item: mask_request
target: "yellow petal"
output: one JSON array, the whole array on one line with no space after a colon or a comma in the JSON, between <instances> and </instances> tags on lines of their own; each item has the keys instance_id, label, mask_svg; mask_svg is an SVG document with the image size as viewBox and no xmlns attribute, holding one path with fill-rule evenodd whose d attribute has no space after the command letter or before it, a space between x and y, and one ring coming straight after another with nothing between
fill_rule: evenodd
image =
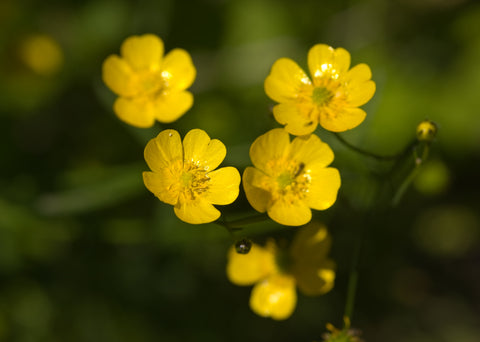
<instances>
[{"instance_id":1,"label":"yellow petal","mask_svg":"<svg viewBox=\"0 0 480 342\"><path fill-rule=\"evenodd\" d=\"M177 187L174 186L178 183L178 178L173 175L172 174L169 169L164 169L159 172L143 172L143 180L146 188L162 201L168 204L174 205L177 203L178 199L179 192Z\"/></svg>"},{"instance_id":2,"label":"yellow petal","mask_svg":"<svg viewBox=\"0 0 480 342\"><path fill-rule=\"evenodd\" d=\"M369 101L373 96L375 92L376 88L375 83L370 80L371 76L371 71L367 64L359 64L350 70L347 75L346 79L347 97L347 101L350 107L354 107L361 106Z\"/></svg>"},{"instance_id":3,"label":"yellow petal","mask_svg":"<svg viewBox=\"0 0 480 342\"><path fill-rule=\"evenodd\" d=\"M226 155L226 149L224 144L219 140L210 138L206 132L200 129L191 129L186 135L183 141L184 151L184 161L192 163L212 172L222 162Z\"/></svg>"},{"instance_id":4,"label":"yellow petal","mask_svg":"<svg viewBox=\"0 0 480 342\"><path fill-rule=\"evenodd\" d=\"M264 87L266 94L273 100L280 103L291 101L296 99L301 91L307 86L307 87L311 85L311 81L305 73L293 60L286 58L281 58L274 63L270 73L265 80Z\"/></svg>"},{"instance_id":5,"label":"yellow petal","mask_svg":"<svg viewBox=\"0 0 480 342\"><path fill-rule=\"evenodd\" d=\"M180 194L179 200L177 204L175 205L174 210L175 213L178 218L183 221L192 224L198 224L209 223L214 221L219 218L221 213L211 204L204 200L200 199L193 201L189 200L185 200L183 194Z\"/></svg>"},{"instance_id":6,"label":"yellow petal","mask_svg":"<svg viewBox=\"0 0 480 342\"><path fill-rule=\"evenodd\" d=\"M179 167L183 165L183 152L181 140L179 133L177 131L169 129L170 130L165 130L159 133L156 138L150 140L147 144L144 151L144 157L150 169L157 172L174 164L179 164Z\"/></svg>"},{"instance_id":7,"label":"yellow petal","mask_svg":"<svg viewBox=\"0 0 480 342\"><path fill-rule=\"evenodd\" d=\"M151 34L147 34L140 36L131 36L124 41L121 47L121 54L134 70L158 70L162 61L164 49L163 41L155 35Z\"/></svg>"},{"instance_id":8,"label":"yellow petal","mask_svg":"<svg viewBox=\"0 0 480 342\"><path fill-rule=\"evenodd\" d=\"M112 91L118 95L126 97L134 96L138 93L138 89L136 81L136 76L128 63L123 59L115 55L110 55L104 62L102 66L102 78L105 83Z\"/></svg>"},{"instance_id":9,"label":"yellow petal","mask_svg":"<svg viewBox=\"0 0 480 342\"><path fill-rule=\"evenodd\" d=\"M320 265L310 264L295 264L293 267L293 273L300 291L305 295L310 296L314 296L323 294L329 291L333 288L335 279L334 262L327 260Z\"/></svg>"},{"instance_id":10,"label":"yellow petal","mask_svg":"<svg viewBox=\"0 0 480 342\"><path fill-rule=\"evenodd\" d=\"M268 204L270 201L271 196L269 192L255 186L253 184L259 181L255 179L258 179L265 176L262 172L252 167L247 167L243 174L243 182L242 182L247 199L251 206L257 211L262 213L266 212Z\"/></svg>"},{"instance_id":11,"label":"yellow petal","mask_svg":"<svg viewBox=\"0 0 480 342\"><path fill-rule=\"evenodd\" d=\"M281 159L288 155L290 142L289 134L283 129L277 128L278 129L273 129L258 137L252 144L249 152L251 160L254 166L270 175L275 170L270 170L269 161Z\"/></svg>"},{"instance_id":12,"label":"yellow petal","mask_svg":"<svg viewBox=\"0 0 480 342\"><path fill-rule=\"evenodd\" d=\"M257 244L253 244L248 254L240 254L236 252L235 247L230 248L228 253L227 276L232 283L242 286L247 285L251 285L265 278L276 271L275 256L271 249L261 247Z\"/></svg>"},{"instance_id":13,"label":"yellow petal","mask_svg":"<svg viewBox=\"0 0 480 342\"><path fill-rule=\"evenodd\" d=\"M233 167L224 167L207 174L210 179L207 192L205 195L205 200L206 200L213 204L224 205L230 204L235 201L238 196L239 192L239 187L241 178L239 173L237 169Z\"/></svg>"},{"instance_id":14,"label":"yellow petal","mask_svg":"<svg viewBox=\"0 0 480 342\"><path fill-rule=\"evenodd\" d=\"M293 140L291 146L291 151L290 155L292 160L303 163L305 166L305 171L307 171L311 168L326 167L334 160L334 154L329 145L321 141L319 137L314 134L304 137L298 137Z\"/></svg>"},{"instance_id":15,"label":"yellow petal","mask_svg":"<svg viewBox=\"0 0 480 342\"><path fill-rule=\"evenodd\" d=\"M267 213L270 218L275 221L283 225L290 226L298 226L303 225L307 223L311 220L312 214L310 208L302 201L294 199L287 199L281 198L276 201L267 209Z\"/></svg>"},{"instance_id":16,"label":"yellow petal","mask_svg":"<svg viewBox=\"0 0 480 342\"><path fill-rule=\"evenodd\" d=\"M119 118L123 121L133 126L141 128L147 128L153 126L155 119L152 109L151 104L143 98L136 98L130 99L119 97L114 104L114 111Z\"/></svg>"},{"instance_id":17,"label":"yellow petal","mask_svg":"<svg viewBox=\"0 0 480 342\"><path fill-rule=\"evenodd\" d=\"M310 73L315 84L315 79L323 77L339 76L339 77L347 71L350 65L350 54L344 49L340 48L336 49L324 44L317 44L310 49L308 55L308 64Z\"/></svg>"},{"instance_id":18,"label":"yellow petal","mask_svg":"<svg viewBox=\"0 0 480 342\"><path fill-rule=\"evenodd\" d=\"M193 96L190 92L186 91L173 91L169 92L163 92L160 96L156 97L152 104L153 107L152 110L156 119L160 122L165 123L170 123L175 121L188 111L192 107L193 103Z\"/></svg>"},{"instance_id":19,"label":"yellow petal","mask_svg":"<svg viewBox=\"0 0 480 342\"><path fill-rule=\"evenodd\" d=\"M372 98L374 94L376 89L376 84L372 81L368 81L360 84L354 83L348 85L348 92L347 99L349 106L355 107L364 105L366 103Z\"/></svg>"},{"instance_id":20,"label":"yellow petal","mask_svg":"<svg viewBox=\"0 0 480 342\"><path fill-rule=\"evenodd\" d=\"M305 226L298 229L295 235L290 248L290 253L293 260L300 262L305 260L316 265L321 265L326 259L326 257L329 252L331 245L331 238L324 224L322 224L316 221L312 221Z\"/></svg>"},{"instance_id":21,"label":"yellow petal","mask_svg":"<svg viewBox=\"0 0 480 342\"><path fill-rule=\"evenodd\" d=\"M250 307L255 313L263 317L270 317L276 320L284 320L291 316L296 306L297 296L295 286L295 281L291 276L280 274L276 274L255 285L252 291L250 299Z\"/></svg>"},{"instance_id":22,"label":"yellow petal","mask_svg":"<svg viewBox=\"0 0 480 342\"><path fill-rule=\"evenodd\" d=\"M365 120L366 114L362 109L358 108L344 108L343 110L337 113L332 113L328 114L324 112L320 112L320 125L327 130L335 132L342 132L356 127Z\"/></svg>"},{"instance_id":23,"label":"yellow petal","mask_svg":"<svg viewBox=\"0 0 480 342\"><path fill-rule=\"evenodd\" d=\"M178 91L184 90L191 86L195 79L196 75L196 70L193 64L190 54L186 51L182 49L174 49L165 56L161 69L162 69L162 77L165 83L165 87Z\"/></svg>"},{"instance_id":24,"label":"yellow petal","mask_svg":"<svg viewBox=\"0 0 480 342\"><path fill-rule=\"evenodd\" d=\"M274 106L273 111L274 116L277 122L286 125L285 130L289 133L296 136L306 135L314 132L318 124L318 115L311 115L315 113L314 110L313 105L309 103L299 103L292 102L288 103L282 103Z\"/></svg>"},{"instance_id":25,"label":"yellow petal","mask_svg":"<svg viewBox=\"0 0 480 342\"><path fill-rule=\"evenodd\" d=\"M330 207L335 203L341 183L340 175L337 169L333 168L312 169L310 173L311 179L311 184L310 184L306 199L306 203L310 208L318 210L324 210Z\"/></svg>"}]
</instances>

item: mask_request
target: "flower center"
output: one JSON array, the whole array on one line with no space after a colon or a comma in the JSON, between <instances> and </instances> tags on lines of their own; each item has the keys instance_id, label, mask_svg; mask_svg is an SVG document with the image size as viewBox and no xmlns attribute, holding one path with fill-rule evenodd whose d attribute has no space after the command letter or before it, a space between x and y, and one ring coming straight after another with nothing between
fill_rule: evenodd
<instances>
[{"instance_id":1,"label":"flower center","mask_svg":"<svg viewBox=\"0 0 480 342\"><path fill-rule=\"evenodd\" d=\"M325 87L321 86L320 86L313 88L312 96L312 100L317 106L321 107L329 104L329 102L333 99L334 95L332 92Z\"/></svg>"},{"instance_id":2,"label":"flower center","mask_svg":"<svg viewBox=\"0 0 480 342\"><path fill-rule=\"evenodd\" d=\"M140 75L139 82L142 90L142 94L149 96L149 95L154 96L161 93L164 88L164 81L161 74L159 72L147 71Z\"/></svg>"},{"instance_id":3,"label":"flower center","mask_svg":"<svg viewBox=\"0 0 480 342\"><path fill-rule=\"evenodd\" d=\"M180 177L180 182L186 199L193 200L200 196L208 190L209 181L210 179L207 174L207 171L198 167L194 165L187 165L182 173Z\"/></svg>"},{"instance_id":4,"label":"flower center","mask_svg":"<svg viewBox=\"0 0 480 342\"><path fill-rule=\"evenodd\" d=\"M273 169L281 170L274 180L277 196L292 196L298 198L303 198L308 190L310 179L310 175L305 170L305 164L292 161L276 161Z\"/></svg>"}]
</instances>

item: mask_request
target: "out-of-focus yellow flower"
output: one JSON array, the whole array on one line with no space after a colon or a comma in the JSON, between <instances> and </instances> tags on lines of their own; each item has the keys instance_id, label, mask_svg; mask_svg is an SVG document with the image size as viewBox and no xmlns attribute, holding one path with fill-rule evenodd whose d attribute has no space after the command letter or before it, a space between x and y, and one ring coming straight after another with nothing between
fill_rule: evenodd
<instances>
[{"instance_id":1,"label":"out-of-focus yellow flower","mask_svg":"<svg viewBox=\"0 0 480 342\"><path fill-rule=\"evenodd\" d=\"M375 91L375 84L371 79L371 71L367 64L359 64L349 70L350 64L350 53L342 48L334 49L328 45L318 44L309 49L308 62L311 78L292 60L287 58L282 58L276 61L265 81L264 87L266 93L270 98L279 103L273 109L274 118L290 133L296 135L304 135L312 133L319 123L325 129L336 132L340 132L351 129L359 125L366 118L366 113L358 107L363 105L371 99Z\"/></svg>"},{"instance_id":2,"label":"out-of-focus yellow flower","mask_svg":"<svg viewBox=\"0 0 480 342\"><path fill-rule=\"evenodd\" d=\"M47 76L52 75L59 71L63 64L64 59L63 52L59 44L51 36L43 34L36 34L28 37L21 43L19 51L20 57L26 65L36 73L40 75Z\"/></svg>"},{"instance_id":3,"label":"out-of-focus yellow flower","mask_svg":"<svg viewBox=\"0 0 480 342\"><path fill-rule=\"evenodd\" d=\"M145 159L152 172L143 172L144 186L163 202L173 205L176 216L183 221L192 224L198 224L211 222L219 218L220 213L213 205L224 205L232 203L237 197L239 193L240 175L237 169L233 167L224 167L216 170L226 155L226 149L223 143L216 139L211 139L204 130L194 129L187 133L182 143L179 133L170 129L162 131L156 138L149 141L144 152Z\"/></svg>"},{"instance_id":4,"label":"out-of-focus yellow flower","mask_svg":"<svg viewBox=\"0 0 480 342\"><path fill-rule=\"evenodd\" d=\"M156 120L163 123L169 123L175 121L193 106L193 95L185 89L190 87L196 78L196 70L188 52L182 49L174 49L164 56L164 44L160 38L152 34L146 34L141 36L133 36L126 39L121 46L121 57L117 55L111 55L104 61L102 74L105 84L115 93L119 96L114 104L114 111L120 119L129 124L138 127L151 127Z\"/></svg>"},{"instance_id":5,"label":"out-of-focus yellow flower","mask_svg":"<svg viewBox=\"0 0 480 342\"><path fill-rule=\"evenodd\" d=\"M268 240L265 248L255 243L248 254L238 254L233 245L228 253L227 276L232 283L243 286L254 285L250 299L250 308L257 314L263 317L270 317L276 320L288 319L295 309L297 300L296 286L303 294L312 296L326 293L333 288L335 278L334 263L327 257L331 244L331 240L325 227L321 224L312 222L298 231L288 252L280 251L273 240Z\"/></svg>"},{"instance_id":6,"label":"out-of-focus yellow flower","mask_svg":"<svg viewBox=\"0 0 480 342\"><path fill-rule=\"evenodd\" d=\"M296 137L291 143L288 133L283 129L274 129L255 139L250 149L250 156L254 167L247 167L243 174L243 184L247 198L254 209L260 212L266 212L271 219L283 225L296 226L308 223L312 216L311 209L322 210L329 208L336 200L338 190L341 182L338 170L327 166L333 161L334 155L329 146L313 134L307 137Z\"/></svg>"}]
</instances>

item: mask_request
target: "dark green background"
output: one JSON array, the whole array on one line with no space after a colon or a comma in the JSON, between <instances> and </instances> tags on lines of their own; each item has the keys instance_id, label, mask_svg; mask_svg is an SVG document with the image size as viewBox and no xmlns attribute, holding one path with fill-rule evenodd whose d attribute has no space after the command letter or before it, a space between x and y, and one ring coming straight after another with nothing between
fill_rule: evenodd
<instances>
[{"instance_id":1,"label":"dark green background","mask_svg":"<svg viewBox=\"0 0 480 342\"><path fill-rule=\"evenodd\" d=\"M472 0L319 1L228 0L156 1L23 1L5 0L0 3L0 341L54 341L320 341L326 322L341 325L352 250L364 230L364 244L359 262L360 274L353 324L368 342L474 342L480 340L479 165L480 157L480 5ZM335 207L314 216L327 224L333 237L332 256L338 264L336 287L327 295L311 298L299 295L297 309L289 320L278 322L253 315L248 306L250 288L231 285L225 277L226 253L233 240L225 229L214 224L195 226L182 223L174 216L172 207L159 202L143 187L141 172L148 169L142 157L145 143L165 128L175 128L183 135L192 128L200 128L226 143L228 153L224 165L237 166L241 172L250 163L247 152L253 139L277 125L269 112L273 103L263 92L263 82L274 60L289 56L305 67L308 49L319 42L349 50L354 64L365 62L371 67L378 91L364 108L368 114L366 122L343 136L363 148L384 154L399 152L414 136L416 125L426 117L438 123L439 131L428 163L395 209L388 204L412 158L396 168L394 179L378 183L375 173L385 173L392 164L363 158L339 144L330 133L318 128L317 134L332 145L336 158L333 165L341 171L343 184ZM193 108L177 122L144 130L126 126L115 117L111 108L115 97L101 81L101 64L109 54L118 53L122 41L132 34L155 33L165 41L166 52L180 46L191 53L198 74L192 89L196 99ZM18 47L26 36L35 33L48 33L61 44L66 60L60 73L46 78L34 74L18 59ZM244 234L261 243L266 236L290 237L296 230L268 223L249 226ZM242 193L235 204L222 209L230 219L252 214Z\"/></svg>"}]
</instances>

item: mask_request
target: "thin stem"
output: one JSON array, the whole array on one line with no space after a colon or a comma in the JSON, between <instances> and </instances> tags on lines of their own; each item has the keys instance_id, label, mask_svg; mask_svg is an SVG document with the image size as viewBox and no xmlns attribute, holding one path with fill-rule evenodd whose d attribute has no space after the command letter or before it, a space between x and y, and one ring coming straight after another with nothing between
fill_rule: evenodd
<instances>
[{"instance_id":1,"label":"thin stem","mask_svg":"<svg viewBox=\"0 0 480 342\"><path fill-rule=\"evenodd\" d=\"M344 145L350 149L356 152L361 154L378 160L389 161L397 159L404 155L414 147L417 143L416 139L411 143L403 150L398 153L391 155L380 155L360 148L354 145L347 141L338 133L333 133L336 138Z\"/></svg>"},{"instance_id":2,"label":"thin stem","mask_svg":"<svg viewBox=\"0 0 480 342\"><path fill-rule=\"evenodd\" d=\"M358 283L358 272L356 269L351 271L349 278L347 292L347 297L346 301L344 317L345 325L347 325L347 323L345 322L350 322L352 318L355 299L357 283Z\"/></svg>"},{"instance_id":3,"label":"thin stem","mask_svg":"<svg viewBox=\"0 0 480 342\"><path fill-rule=\"evenodd\" d=\"M257 214L259 215L254 215L249 217L238 219L230 221L225 220L224 216L222 216L219 220L212 222L214 223L221 226L225 228L232 234L236 231L242 230L243 227L247 225L256 223L261 222L267 220L269 218L267 214Z\"/></svg>"},{"instance_id":4,"label":"thin stem","mask_svg":"<svg viewBox=\"0 0 480 342\"><path fill-rule=\"evenodd\" d=\"M429 143L424 144L422 154L420 157L417 154L415 149L415 163L414 167L409 174L404 180L398 189L394 196L392 200L392 205L397 206L408 188L417 175L421 167L428 157L429 151Z\"/></svg>"}]
</instances>

